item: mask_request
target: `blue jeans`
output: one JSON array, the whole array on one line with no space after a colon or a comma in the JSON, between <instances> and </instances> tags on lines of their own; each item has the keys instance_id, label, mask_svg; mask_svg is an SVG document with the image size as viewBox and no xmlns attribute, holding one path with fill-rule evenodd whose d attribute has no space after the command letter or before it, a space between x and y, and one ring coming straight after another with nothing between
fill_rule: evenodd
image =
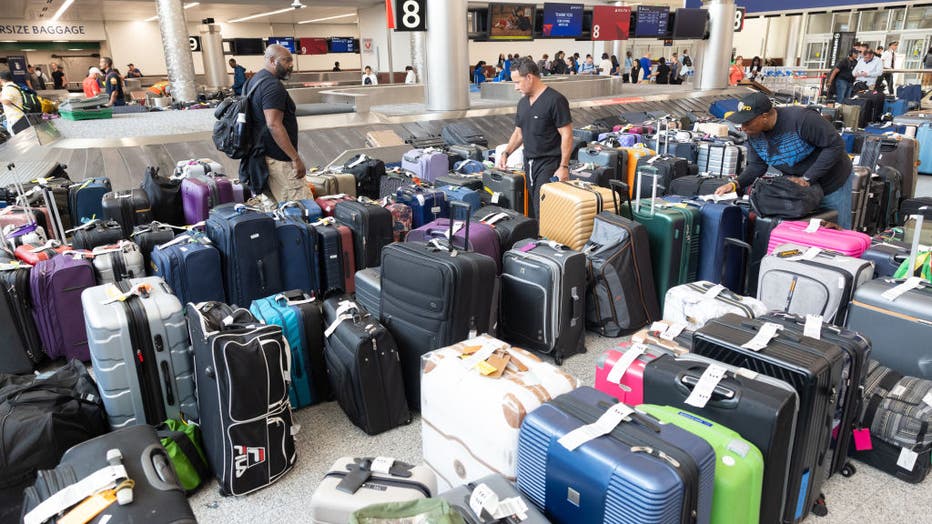
<instances>
[{"instance_id":1,"label":"blue jeans","mask_svg":"<svg viewBox=\"0 0 932 524\"><path fill-rule=\"evenodd\" d=\"M840 79L836 78L835 83L836 101L840 103L850 96L852 88L852 83L845 80Z\"/></svg>"},{"instance_id":2,"label":"blue jeans","mask_svg":"<svg viewBox=\"0 0 932 524\"><path fill-rule=\"evenodd\" d=\"M838 213L838 225L845 229L850 229L852 225L852 181L853 175L850 174L845 184L832 193L824 196L821 202L821 208L835 209Z\"/></svg>"}]
</instances>

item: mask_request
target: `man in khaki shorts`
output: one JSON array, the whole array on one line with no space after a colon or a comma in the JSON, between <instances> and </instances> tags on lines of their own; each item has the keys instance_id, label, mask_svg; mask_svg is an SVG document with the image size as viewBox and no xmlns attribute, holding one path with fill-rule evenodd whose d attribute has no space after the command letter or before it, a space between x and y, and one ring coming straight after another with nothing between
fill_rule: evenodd
<instances>
[{"instance_id":1,"label":"man in khaki shorts","mask_svg":"<svg viewBox=\"0 0 932 524\"><path fill-rule=\"evenodd\" d=\"M240 168L240 177L256 195L260 193L278 202L313 198L304 181L307 169L298 151L298 128L294 103L281 81L288 80L293 70L293 58L290 52L282 46L273 44L267 47L265 53L265 66L250 79L242 89L249 99L249 125L254 144L252 152L243 159Z\"/></svg>"}]
</instances>

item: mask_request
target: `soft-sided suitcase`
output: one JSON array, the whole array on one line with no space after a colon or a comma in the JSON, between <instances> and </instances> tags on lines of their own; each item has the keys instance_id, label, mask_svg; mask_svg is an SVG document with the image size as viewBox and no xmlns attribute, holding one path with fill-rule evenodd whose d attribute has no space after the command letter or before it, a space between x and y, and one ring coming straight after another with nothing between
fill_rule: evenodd
<instances>
[{"instance_id":1,"label":"soft-sided suitcase","mask_svg":"<svg viewBox=\"0 0 932 524\"><path fill-rule=\"evenodd\" d=\"M159 276L167 283L182 304L212 301L223 301L225 296L220 253L204 235L194 235L190 233L178 237L176 240L156 247L152 254L153 276Z\"/></svg>"},{"instance_id":2,"label":"soft-sided suitcase","mask_svg":"<svg viewBox=\"0 0 932 524\"><path fill-rule=\"evenodd\" d=\"M816 248L787 243L776 247L772 254L762 259L756 295L768 309L803 315L819 315L827 322L842 326L847 315L850 300L858 288L873 278L874 268L871 262Z\"/></svg>"},{"instance_id":3,"label":"soft-sided suitcase","mask_svg":"<svg viewBox=\"0 0 932 524\"><path fill-rule=\"evenodd\" d=\"M435 186L439 187L446 186L463 187L481 192L483 186L481 173L469 174L463 174L452 172L437 178L434 182Z\"/></svg>"},{"instance_id":4,"label":"soft-sided suitcase","mask_svg":"<svg viewBox=\"0 0 932 524\"><path fill-rule=\"evenodd\" d=\"M551 521L560 523L589 522L608 522L622 524L652 522L672 524L686 522L709 524L714 484L715 455L711 446L701 438L671 424L660 424L653 418L621 404L615 404L612 397L588 387L583 387L549 401L525 417L519 436L518 455L518 486L533 504L544 511ZM601 430L588 426L597 423Z\"/></svg>"},{"instance_id":5,"label":"soft-sided suitcase","mask_svg":"<svg viewBox=\"0 0 932 524\"><path fill-rule=\"evenodd\" d=\"M320 277L320 296L325 296L330 293L338 290L348 292L346 288L346 275L351 264L355 269L355 261L346 259L343 244L343 230L348 228L336 225L332 218L328 218L311 224L318 236L318 246Z\"/></svg>"},{"instance_id":6,"label":"soft-sided suitcase","mask_svg":"<svg viewBox=\"0 0 932 524\"><path fill-rule=\"evenodd\" d=\"M544 362L530 353L486 334L423 355L421 370L421 431L424 462L438 474L440 487L445 490L473 482L494 472L514 482L519 428L525 416L546 401L577 388L577 380L556 366ZM478 369L479 364L496 369L487 375Z\"/></svg>"},{"instance_id":7,"label":"soft-sided suitcase","mask_svg":"<svg viewBox=\"0 0 932 524\"><path fill-rule=\"evenodd\" d=\"M215 475L222 495L243 495L271 485L293 468L296 459L294 436L298 428L293 425L287 385L290 377L290 357L280 326L260 324L246 309L234 309L217 301L196 304L189 303L186 308L187 325L193 349L197 395L204 452Z\"/></svg>"},{"instance_id":8,"label":"soft-sided suitcase","mask_svg":"<svg viewBox=\"0 0 932 524\"><path fill-rule=\"evenodd\" d=\"M740 100L738 99L731 98L729 99L719 100L712 103L709 108L709 112L717 119L724 119L726 113L737 111Z\"/></svg>"},{"instance_id":9,"label":"soft-sided suitcase","mask_svg":"<svg viewBox=\"0 0 932 524\"><path fill-rule=\"evenodd\" d=\"M323 303L325 348L324 353L330 384L337 401L350 421L369 435L374 435L411 422L411 417L405 395L405 387L399 350L391 333L365 310L347 296L334 296Z\"/></svg>"},{"instance_id":10,"label":"soft-sided suitcase","mask_svg":"<svg viewBox=\"0 0 932 524\"><path fill-rule=\"evenodd\" d=\"M491 204L499 207L511 209L527 215L529 208L528 202L529 194L526 181L526 177L523 172L494 170L490 169L483 172L482 178L485 191L491 195Z\"/></svg>"},{"instance_id":11,"label":"soft-sided suitcase","mask_svg":"<svg viewBox=\"0 0 932 524\"><path fill-rule=\"evenodd\" d=\"M616 172L613 167L599 166L591 164L571 164L569 168L569 180L578 180L604 187L610 187L610 181L616 179Z\"/></svg>"},{"instance_id":12,"label":"soft-sided suitcase","mask_svg":"<svg viewBox=\"0 0 932 524\"><path fill-rule=\"evenodd\" d=\"M597 143L593 143L584 148L580 149L576 159L580 164L591 164L595 166L600 166L611 169L610 173L612 177L626 176L628 167L628 153L624 150L618 149Z\"/></svg>"},{"instance_id":13,"label":"soft-sided suitcase","mask_svg":"<svg viewBox=\"0 0 932 524\"><path fill-rule=\"evenodd\" d=\"M355 176L351 173L311 172L311 174L306 175L305 180L306 184L316 199L322 196L344 194L355 198L357 183Z\"/></svg>"},{"instance_id":14,"label":"soft-sided suitcase","mask_svg":"<svg viewBox=\"0 0 932 524\"><path fill-rule=\"evenodd\" d=\"M870 247L871 240L868 235L856 231L844 230L823 227L821 221L815 222L815 219L808 221L783 221L771 231L768 246L768 253L772 253L778 246L788 243L793 243L801 246L812 247L833 251L843 255L854 257L860 257L866 249Z\"/></svg>"},{"instance_id":15,"label":"soft-sided suitcase","mask_svg":"<svg viewBox=\"0 0 932 524\"><path fill-rule=\"evenodd\" d=\"M72 226L76 227L90 220L102 218L102 199L105 194L111 191L110 179L103 177L85 179L72 185L69 190L69 200Z\"/></svg>"},{"instance_id":16,"label":"soft-sided suitcase","mask_svg":"<svg viewBox=\"0 0 932 524\"><path fill-rule=\"evenodd\" d=\"M393 224L393 241L398 242L403 241L405 237L412 227L413 213L410 207L404 204L395 201L393 196L388 196L379 201L381 205L391 213Z\"/></svg>"},{"instance_id":17,"label":"soft-sided suitcase","mask_svg":"<svg viewBox=\"0 0 932 524\"><path fill-rule=\"evenodd\" d=\"M22 374L31 373L45 358L42 348L42 343L32 313L33 308L30 285L29 286L31 267L16 263L5 253L0 253L0 332L6 334L5 344L0 352L0 373Z\"/></svg>"},{"instance_id":18,"label":"soft-sided suitcase","mask_svg":"<svg viewBox=\"0 0 932 524\"><path fill-rule=\"evenodd\" d=\"M548 524L549 522L540 511L524 499L514 484L500 475L490 475L441 494L440 498L446 500L463 518L466 524L482 524L489 521L483 515L489 512L489 506L477 513L469 502L482 493L493 493L499 502L510 500L510 504L503 503L499 505L495 514L499 522L516 520L528 524Z\"/></svg>"},{"instance_id":19,"label":"soft-sided suitcase","mask_svg":"<svg viewBox=\"0 0 932 524\"><path fill-rule=\"evenodd\" d=\"M673 424L702 438L712 446L716 453L715 484L711 512L711 522L718 524L749 524L759 522L761 493L764 465L763 457L758 449L739 434L723 425L717 424L676 407L641 404L637 409L654 417L664 423Z\"/></svg>"},{"instance_id":20,"label":"soft-sided suitcase","mask_svg":"<svg viewBox=\"0 0 932 524\"><path fill-rule=\"evenodd\" d=\"M307 199L302 200L283 202L278 204L278 211L280 215L308 223L312 223L322 218L323 212L321 208L315 200Z\"/></svg>"},{"instance_id":21,"label":"soft-sided suitcase","mask_svg":"<svg viewBox=\"0 0 932 524\"><path fill-rule=\"evenodd\" d=\"M446 154L438 150L429 148L427 149L414 149L404 154L402 158L402 168L410 171L423 180L433 182L436 178L449 172L449 162Z\"/></svg>"},{"instance_id":22,"label":"soft-sided suitcase","mask_svg":"<svg viewBox=\"0 0 932 524\"><path fill-rule=\"evenodd\" d=\"M141 187L148 197L154 220L172 225L181 226L185 225L184 209L181 190L182 180L174 178L159 176L159 166L148 166L145 171L144 178Z\"/></svg>"},{"instance_id":23,"label":"soft-sided suitcase","mask_svg":"<svg viewBox=\"0 0 932 524\"><path fill-rule=\"evenodd\" d=\"M398 189L395 196L398 203L409 206L412 211L412 228L420 227L438 218L448 217L449 205L445 192L436 189L415 185L407 185Z\"/></svg>"},{"instance_id":24,"label":"soft-sided suitcase","mask_svg":"<svg viewBox=\"0 0 932 524\"><path fill-rule=\"evenodd\" d=\"M146 276L143 253L135 243L128 241L122 241L118 244L111 246L101 246L93 250L93 263L98 283L102 284L113 283L123 280L134 278L141 278Z\"/></svg>"},{"instance_id":25,"label":"soft-sided suitcase","mask_svg":"<svg viewBox=\"0 0 932 524\"><path fill-rule=\"evenodd\" d=\"M586 304L586 324L588 329L593 330L604 336L619 336L630 330L637 329L660 318L660 308L654 284L648 234L643 225L613 212L605 211L595 216L592 234L582 250L587 259L590 282L587 287ZM612 185L616 195L628 199L628 190L624 184L616 181ZM616 211L620 209L616 204Z\"/></svg>"},{"instance_id":26,"label":"soft-sided suitcase","mask_svg":"<svg viewBox=\"0 0 932 524\"><path fill-rule=\"evenodd\" d=\"M502 257L501 239L493 226L488 224L469 220L468 215L461 220L442 218L410 231L406 237L405 242L423 242L428 243L434 239L445 239L452 229L454 236L464 242L468 235L469 241L467 246L469 250L486 255L496 262L497 273L501 273Z\"/></svg>"},{"instance_id":27,"label":"soft-sided suitcase","mask_svg":"<svg viewBox=\"0 0 932 524\"><path fill-rule=\"evenodd\" d=\"M43 244L36 244L28 243L17 246L14 252L15 258L24 263L34 266L40 261L48 260L53 257L71 250L70 246L60 244L59 241L51 240Z\"/></svg>"},{"instance_id":28,"label":"soft-sided suitcase","mask_svg":"<svg viewBox=\"0 0 932 524\"><path fill-rule=\"evenodd\" d=\"M863 111L862 106L858 104L851 102L850 99L846 99L844 104L840 104L841 115L845 128L855 130L863 128L866 124L867 113Z\"/></svg>"},{"instance_id":29,"label":"soft-sided suitcase","mask_svg":"<svg viewBox=\"0 0 932 524\"><path fill-rule=\"evenodd\" d=\"M123 237L122 228L119 223L112 221L108 221L92 220L74 230L71 244L74 249L79 250L90 250L96 247L118 243Z\"/></svg>"},{"instance_id":30,"label":"soft-sided suitcase","mask_svg":"<svg viewBox=\"0 0 932 524\"><path fill-rule=\"evenodd\" d=\"M279 270L282 288L291 290L298 289L310 294L316 294L320 287L320 280L318 242L318 237L316 232L310 225L299 219L275 215L275 233L280 265Z\"/></svg>"},{"instance_id":31,"label":"soft-sided suitcase","mask_svg":"<svg viewBox=\"0 0 932 524\"><path fill-rule=\"evenodd\" d=\"M15 205L6 207L0 210L0 229L4 230L7 242L17 239L12 235L14 228L17 228L18 232L25 233L31 232L29 228L18 229L19 226L37 226L48 239L54 239L55 237L51 218L48 209L44 207L23 207Z\"/></svg>"},{"instance_id":32,"label":"soft-sided suitcase","mask_svg":"<svg viewBox=\"0 0 932 524\"><path fill-rule=\"evenodd\" d=\"M112 220L121 224L124 238L129 238L135 226L150 223L153 219L148 196L141 188L125 191L109 192L103 196L102 202L103 218L107 220Z\"/></svg>"},{"instance_id":33,"label":"soft-sided suitcase","mask_svg":"<svg viewBox=\"0 0 932 524\"><path fill-rule=\"evenodd\" d=\"M844 353L837 345L824 341L780 331L778 325L758 320L746 319L730 314L713 320L694 334L692 351L725 363L744 367L752 371L785 380L796 389L800 400L793 454L787 482L788 490L783 515L784 522L796 522L804 518L815 505L822 505L820 492L831 463L829 450L834 416L838 401L838 390L842 381ZM775 334L770 338L768 331Z\"/></svg>"},{"instance_id":34,"label":"soft-sided suitcase","mask_svg":"<svg viewBox=\"0 0 932 524\"><path fill-rule=\"evenodd\" d=\"M190 174L183 179L181 189L185 220L186 224L196 224L207 220L210 210L222 204L234 202L232 183L226 176L212 174L198 175Z\"/></svg>"},{"instance_id":35,"label":"soft-sided suitcase","mask_svg":"<svg viewBox=\"0 0 932 524\"><path fill-rule=\"evenodd\" d=\"M355 282L355 298L358 304L365 308L374 318L381 319L380 305L381 293L381 272L379 267L371 267L356 272L354 276Z\"/></svg>"},{"instance_id":36,"label":"soft-sided suitcase","mask_svg":"<svg viewBox=\"0 0 932 524\"><path fill-rule=\"evenodd\" d=\"M170 242L175 238L176 228L170 225L157 222L137 226L129 237L139 248L143 256L144 267L147 274L151 274L154 270L151 257L156 246Z\"/></svg>"},{"instance_id":37,"label":"soft-sided suitcase","mask_svg":"<svg viewBox=\"0 0 932 524\"><path fill-rule=\"evenodd\" d=\"M485 255L467 250L469 237L463 245L452 234L450 241L393 243L383 250L381 269L381 291L380 308L382 321L397 342L402 361L409 406L416 410L420 400L419 385L421 356L429 351L450 345L481 333L494 333L497 324L498 280L495 261Z\"/></svg>"},{"instance_id":38,"label":"soft-sided suitcase","mask_svg":"<svg viewBox=\"0 0 932 524\"><path fill-rule=\"evenodd\" d=\"M499 236L502 253L512 248L517 241L527 238L537 238L539 229L537 220L529 218L520 212L510 209L494 206L487 206L473 213L471 220L485 223L492 227Z\"/></svg>"},{"instance_id":39,"label":"soft-sided suitcase","mask_svg":"<svg viewBox=\"0 0 932 524\"><path fill-rule=\"evenodd\" d=\"M354 236L352 231L348 226L342 225L335 225L336 229L339 234L342 267L343 283L342 287L346 292L351 294L355 292L355 281L354 277L356 269L356 260ZM324 256L329 256L326 252Z\"/></svg>"},{"instance_id":40,"label":"soft-sided suitcase","mask_svg":"<svg viewBox=\"0 0 932 524\"><path fill-rule=\"evenodd\" d=\"M846 152L851 155L859 155L862 149L865 135L864 131L849 128L842 131L841 135L845 145Z\"/></svg>"},{"instance_id":41,"label":"soft-sided suitcase","mask_svg":"<svg viewBox=\"0 0 932 524\"><path fill-rule=\"evenodd\" d=\"M374 504L395 503L428 498L438 493L436 475L425 465L414 466L389 457L338 458L325 475L311 497L308 510L310 522L314 524L343 524L348 522L353 512Z\"/></svg>"},{"instance_id":42,"label":"soft-sided suitcase","mask_svg":"<svg viewBox=\"0 0 932 524\"><path fill-rule=\"evenodd\" d=\"M289 386L289 399L293 409L300 408L328 400L331 396L324 358L324 345L322 312L320 303L299 288L253 301L249 310L257 319L266 323L280 326L291 353L291 374Z\"/></svg>"},{"instance_id":43,"label":"soft-sided suitcase","mask_svg":"<svg viewBox=\"0 0 932 524\"><path fill-rule=\"evenodd\" d=\"M446 194L446 198L448 202L459 201L464 202L469 205L471 213L476 211L482 206L482 190L474 190L466 187L444 186L437 187Z\"/></svg>"},{"instance_id":44,"label":"soft-sided suitcase","mask_svg":"<svg viewBox=\"0 0 932 524\"><path fill-rule=\"evenodd\" d=\"M580 181L570 181L544 184L541 189L540 216L540 235L575 250L581 250L591 235L594 217L611 205L614 193L611 189Z\"/></svg>"},{"instance_id":45,"label":"soft-sided suitcase","mask_svg":"<svg viewBox=\"0 0 932 524\"><path fill-rule=\"evenodd\" d=\"M585 351L585 329L587 274L586 255L552 241L527 239L517 242L513 248L504 254L502 278L501 307L501 331L503 339L529 349L551 356L559 366L565 358Z\"/></svg>"},{"instance_id":46,"label":"soft-sided suitcase","mask_svg":"<svg viewBox=\"0 0 932 524\"><path fill-rule=\"evenodd\" d=\"M401 170L399 167L386 172L386 175L380 180L379 193L379 198L392 197L396 195L398 189L403 186L415 184L416 178L412 172Z\"/></svg>"},{"instance_id":47,"label":"soft-sided suitcase","mask_svg":"<svg viewBox=\"0 0 932 524\"><path fill-rule=\"evenodd\" d=\"M454 161L454 169L460 170L462 165L467 165L471 164L476 167L481 171L484 167L482 163L488 155L489 151L487 146L472 144L457 144L448 146L447 152ZM465 161L474 161L466 164L461 163Z\"/></svg>"},{"instance_id":48,"label":"soft-sided suitcase","mask_svg":"<svg viewBox=\"0 0 932 524\"><path fill-rule=\"evenodd\" d=\"M270 216L253 211L240 204L223 204L212 209L206 227L207 236L220 253L223 273L224 287L227 299L232 304L249 305L252 300L282 291L282 286L274 220Z\"/></svg>"},{"instance_id":49,"label":"soft-sided suitcase","mask_svg":"<svg viewBox=\"0 0 932 524\"><path fill-rule=\"evenodd\" d=\"M592 124L580 127L574 127L573 132L573 136L574 138L588 143L597 141L599 136L602 134L613 131L611 126Z\"/></svg>"},{"instance_id":50,"label":"soft-sided suitcase","mask_svg":"<svg viewBox=\"0 0 932 524\"><path fill-rule=\"evenodd\" d=\"M322 217L329 217L333 216L337 204L341 202L351 202L356 201L356 197L343 193L333 194L318 197L315 201L321 210Z\"/></svg>"},{"instance_id":51,"label":"soft-sided suitcase","mask_svg":"<svg viewBox=\"0 0 932 524\"><path fill-rule=\"evenodd\" d=\"M30 524L42 523L62 512L73 516L66 510L107 487L107 480L95 482L88 479L109 467L120 468L112 474L119 485L120 479L133 479L132 502L122 505L114 501L102 508L100 512L83 522L98 524L110 522L153 522L179 524L196 524L196 518L171 463L169 455L162 446L154 428L147 425L136 425L99 436L78 444L65 451L56 469L41 471L35 484L24 492L23 522ZM64 494L64 488L71 488L70 497ZM85 489L79 489L76 485L82 481ZM48 500L57 494L55 501Z\"/></svg>"},{"instance_id":52,"label":"soft-sided suitcase","mask_svg":"<svg viewBox=\"0 0 932 524\"><path fill-rule=\"evenodd\" d=\"M723 285L701 280L687 284L683 284L670 288L666 293L663 311L663 319L669 322L685 324L687 329L695 330L704 325L710 320L730 313L747 318L755 318L766 313L769 309L764 303L752 297L742 296L731 291Z\"/></svg>"},{"instance_id":53,"label":"soft-sided suitcase","mask_svg":"<svg viewBox=\"0 0 932 524\"><path fill-rule=\"evenodd\" d=\"M91 359L111 428L119 428L139 424L157 425L169 418L198 418L193 367L182 305L160 277L147 277L98 286L85 290L81 297Z\"/></svg>"},{"instance_id":54,"label":"soft-sided suitcase","mask_svg":"<svg viewBox=\"0 0 932 524\"><path fill-rule=\"evenodd\" d=\"M33 314L46 354L53 359L63 357L87 361L91 358L88 350L87 335L84 327L81 297L83 290L96 285L96 279L92 264L89 260L62 255L38 263L32 270L30 276L30 288L34 307Z\"/></svg>"},{"instance_id":55,"label":"soft-sided suitcase","mask_svg":"<svg viewBox=\"0 0 932 524\"><path fill-rule=\"evenodd\" d=\"M356 201L339 202L335 207L333 215L337 222L349 228L352 232L354 247L355 269L360 270L365 268L378 266L380 262L382 249L393 241L393 234L394 226L391 212L375 203L367 203Z\"/></svg>"},{"instance_id":56,"label":"soft-sided suitcase","mask_svg":"<svg viewBox=\"0 0 932 524\"><path fill-rule=\"evenodd\" d=\"M915 198L918 172L920 164L920 147L916 139L901 136L879 135L872 135L865 138L864 144L857 164L877 172L881 166L889 166L898 170L902 176L902 198Z\"/></svg>"},{"instance_id":57,"label":"soft-sided suitcase","mask_svg":"<svg viewBox=\"0 0 932 524\"><path fill-rule=\"evenodd\" d=\"M724 177L707 174L701 174L697 175L689 175L676 179L671 182L668 194L686 197L713 194L717 188L732 180L728 177Z\"/></svg>"},{"instance_id":58,"label":"soft-sided suitcase","mask_svg":"<svg viewBox=\"0 0 932 524\"><path fill-rule=\"evenodd\" d=\"M386 171L384 162L382 160L371 158L364 154L360 154L349 159L343 166L343 172L350 174L355 178L356 196L362 196L374 199L379 197L379 187L381 178L385 175Z\"/></svg>"}]
</instances>

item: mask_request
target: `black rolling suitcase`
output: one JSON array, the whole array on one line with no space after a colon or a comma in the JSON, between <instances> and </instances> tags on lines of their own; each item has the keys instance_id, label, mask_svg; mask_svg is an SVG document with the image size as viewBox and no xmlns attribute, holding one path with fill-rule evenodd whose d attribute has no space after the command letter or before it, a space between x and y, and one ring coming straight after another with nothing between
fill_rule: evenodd
<instances>
[{"instance_id":1,"label":"black rolling suitcase","mask_svg":"<svg viewBox=\"0 0 932 524\"><path fill-rule=\"evenodd\" d=\"M218 301L187 305L188 328L193 349L200 420L205 454L218 481L221 495L244 495L272 484L293 468L296 459L294 437L297 428L293 425L287 383L290 379L288 348L280 326L260 324L247 309L234 309Z\"/></svg>"},{"instance_id":2,"label":"black rolling suitcase","mask_svg":"<svg viewBox=\"0 0 932 524\"><path fill-rule=\"evenodd\" d=\"M151 256L156 246L169 242L173 240L177 229L165 224L158 222L153 222L149 224L140 225L135 227L130 239L137 244L144 257L144 265L146 273L151 275L155 270L151 262Z\"/></svg>"},{"instance_id":3,"label":"black rolling suitcase","mask_svg":"<svg viewBox=\"0 0 932 524\"><path fill-rule=\"evenodd\" d=\"M163 177L158 174L159 168L155 166L147 166L141 188L148 196L154 220L178 226L185 226L185 221L181 189L182 180L168 177Z\"/></svg>"},{"instance_id":4,"label":"black rolling suitcase","mask_svg":"<svg viewBox=\"0 0 932 524\"><path fill-rule=\"evenodd\" d=\"M333 215L337 222L350 228L353 233L355 261L355 269L359 270L369 267L375 267L380 264L381 252L384 247L393 242L394 226L392 215L390 211L376 204L365 203L357 201L338 202L335 207Z\"/></svg>"},{"instance_id":5,"label":"black rolling suitcase","mask_svg":"<svg viewBox=\"0 0 932 524\"><path fill-rule=\"evenodd\" d=\"M471 144L462 144L450 145L448 148L448 152L455 160L457 162L465 160L473 160L481 162L487 157L488 153L487 147L469 143Z\"/></svg>"},{"instance_id":6,"label":"black rolling suitcase","mask_svg":"<svg viewBox=\"0 0 932 524\"><path fill-rule=\"evenodd\" d=\"M135 226L150 223L153 219L147 194L141 189L133 189L133 190L112 192L105 194L102 201L104 219L117 221L122 226L123 238L129 238Z\"/></svg>"},{"instance_id":7,"label":"black rolling suitcase","mask_svg":"<svg viewBox=\"0 0 932 524\"><path fill-rule=\"evenodd\" d=\"M919 156L919 145L917 141L911 138L883 135L869 135L865 139L857 164L879 173L882 167L893 167L901 174L901 198L911 198L915 197L918 176ZM897 207L901 204L897 202Z\"/></svg>"},{"instance_id":8,"label":"black rolling suitcase","mask_svg":"<svg viewBox=\"0 0 932 524\"><path fill-rule=\"evenodd\" d=\"M516 242L528 238L538 238L539 228L538 220L530 218L515 210L490 205L479 209L473 213L472 220L482 222L492 226L499 237L502 252L511 249Z\"/></svg>"},{"instance_id":9,"label":"black rolling suitcase","mask_svg":"<svg viewBox=\"0 0 932 524\"><path fill-rule=\"evenodd\" d=\"M595 123L581 127L574 127L573 134L574 139L576 139L586 143L596 142L601 134L607 133L612 131L612 126L602 125Z\"/></svg>"},{"instance_id":10,"label":"black rolling suitcase","mask_svg":"<svg viewBox=\"0 0 932 524\"><path fill-rule=\"evenodd\" d=\"M107 221L93 220L73 230L72 235L72 246L74 249L91 250L96 247L114 244L117 244L123 237L123 229L119 222L113 221Z\"/></svg>"},{"instance_id":11,"label":"black rolling suitcase","mask_svg":"<svg viewBox=\"0 0 932 524\"><path fill-rule=\"evenodd\" d=\"M717 176L713 175L689 175L672 180L668 190L668 194L688 197L713 194L717 188L731 181L730 177Z\"/></svg>"},{"instance_id":12,"label":"black rolling suitcase","mask_svg":"<svg viewBox=\"0 0 932 524\"><path fill-rule=\"evenodd\" d=\"M605 166L584 163L580 164L571 164L569 168L569 178L572 180L579 180L603 187L609 187L610 181L617 178L615 168Z\"/></svg>"},{"instance_id":13,"label":"black rolling suitcase","mask_svg":"<svg viewBox=\"0 0 932 524\"><path fill-rule=\"evenodd\" d=\"M466 145L473 144L488 148L488 141L481 131L467 121L446 124L441 130L441 135L445 143L450 146L457 145Z\"/></svg>"},{"instance_id":14,"label":"black rolling suitcase","mask_svg":"<svg viewBox=\"0 0 932 524\"><path fill-rule=\"evenodd\" d=\"M491 195L490 204L515 210L525 215L528 213L528 191L525 174L520 172L504 171L492 169L483 172L482 178L485 191Z\"/></svg>"},{"instance_id":15,"label":"black rolling suitcase","mask_svg":"<svg viewBox=\"0 0 932 524\"><path fill-rule=\"evenodd\" d=\"M798 522L807 516L810 511L827 512L820 491L830 468L831 456L829 452L834 416L837 408L844 364L844 353L836 344L801 336L774 323L728 314L712 321L694 333L692 352L732 365L743 367L755 372L784 380L796 389L800 403L786 498L782 520L787 523ZM773 337L767 336L767 331L774 333Z\"/></svg>"},{"instance_id":16,"label":"black rolling suitcase","mask_svg":"<svg viewBox=\"0 0 932 524\"><path fill-rule=\"evenodd\" d=\"M62 513L68 514L68 510L96 492L106 488L106 482L93 483L88 478L107 467L121 466L124 472L115 476L133 479L131 503L124 505L115 502L110 504L94 517L80 522L103 524L107 522L193 524L197 522L184 490L177 477L168 454L162 446L154 427L146 425L136 425L117 430L83 442L67 450L55 470L41 470L35 484L25 490L23 514L25 524L41 523ZM66 496L61 495L55 500L48 500L66 487L76 490ZM83 480L87 489L72 487Z\"/></svg>"},{"instance_id":17,"label":"black rolling suitcase","mask_svg":"<svg viewBox=\"0 0 932 524\"><path fill-rule=\"evenodd\" d=\"M391 333L364 309L348 296L336 296L325 301L323 306L325 346L324 353L329 380L336 399L347 416L355 425L371 436L408 423L411 419L399 356L399 352Z\"/></svg>"},{"instance_id":18,"label":"black rolling suitcase","mask_svg":"<svg viewBox=\"0 0 932 524\"><path fill-rule=\"evenodd\" d=\"M320 291L322 296L336 290L345 291L345 264L341 233L332 220L323 220L311 225L318 236L318 249L320 276Z\"/></svg>"},{"instance_id":19,"label":"black rolling suitcase","mask_svg":"<svg viewBox=\"0 0 932 524\"><path fill-rule=\"evenodd\" d=\"M483 185L481 173L471 174L463 174L452 172L449 174L437 177L434 181L434 185L437 187L445 186L462 187L476 191L482 191Z\"/></svg>"},{"instance_id":20,"label":"black rolling suitcase","mask_svg":"<svg viewBox=\"0 0 932 524\"><path fill-rule=\"evenodd\" d=\"M495 334L497 323L498 270L496 261L485 255L469 251L469 227L462 247L455 243L457 237L451 233L449 241L414 242L394 243L383 249L381 269L381 313L383 322L397 342L402 361L409 407L416 410L420 404L420 386L421 356L429 351L450 345L483 333ZM455 202L451 206L451 219L457 207L465 213L469 206ZM450 220L451 230L456 220Z\"/></svg>"},{"instance_id":21,"label":"black rolling suitcase","mask_svg":"<svg viewBox=\"0 0 932 524\"><path fill-rule=\"evenodd\" d=\"M0 332L5 334L4 344L0 350L0 373L21 374L32 373L45 359L41 340L33 317L30 281L30 267L13 261L17 260L4 251L0 251L0 317Z\"/></svg>"}]
</instances>

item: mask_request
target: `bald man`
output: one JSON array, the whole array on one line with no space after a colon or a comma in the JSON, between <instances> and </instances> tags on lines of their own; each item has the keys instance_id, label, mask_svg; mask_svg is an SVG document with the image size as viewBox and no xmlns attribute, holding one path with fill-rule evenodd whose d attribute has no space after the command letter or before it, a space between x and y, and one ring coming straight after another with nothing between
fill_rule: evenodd
<instances>
[{"instance_id":1,"label":"bald man","mask_svg":"<svg viewBox=\"0 0 932 524\"><path fill-rule=\"evenodd\" d=\"M251 154L244 158L240 168L240 177L255 195L262 193L279 202L313 198L304 181L306 167L298 152L298 128L294 103L281 81L287 80L293 71L293 56L284 46L274 44L268 46L264 54L265 62L263 69L258 72L245 84L243 91L250 100L250 131L254 144Z\"/></svg>"}]
</instances>

